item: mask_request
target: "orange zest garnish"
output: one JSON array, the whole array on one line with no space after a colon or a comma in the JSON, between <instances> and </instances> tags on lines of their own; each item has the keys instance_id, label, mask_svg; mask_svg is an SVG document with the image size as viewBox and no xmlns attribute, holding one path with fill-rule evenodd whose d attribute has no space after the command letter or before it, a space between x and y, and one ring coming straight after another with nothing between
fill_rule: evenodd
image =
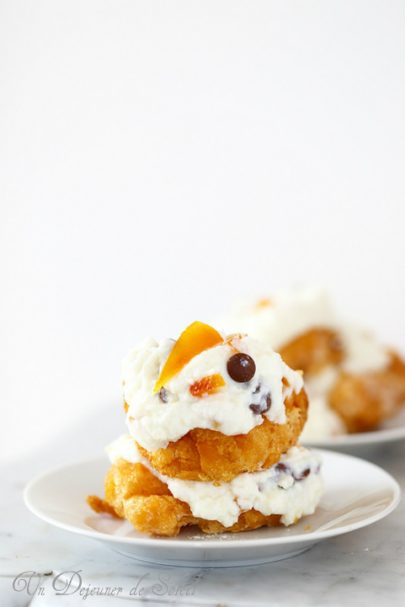
<instances>
[{"instance_id":1,"label":"orange zest garnish","mask_svg":"<svg viewBox=\"0 0 405 607\"><path fill-rule=\"evenodd\" d=\"M208 325L197 321L187 327L177 340L165 363L157 381L154 387L154 393L158 392L170 379L180 372L183 367L195 356L208 349L223 342L223 338L215 329Z\"/></svg>"},{"instance_id":2,"label":"orange zest garnish","mask_svg":"<svg viewBox=\"0 0 405 607\"><path fill-rule=\"evenodd\" d=\"M265 297L260 299L256 302L256 308L264 308L269 307L273 304L272 303L270 299Z\"/></svg>"},{"instance_id":3,"label":"orange zest garnish","mask_svg":"<svg viewBox=\"0 0 405 607\"><path fill-rule=\"evenodd\" d=\"M224 343L230 347L233 351L234 353L238 353L239 351L234 344L234 340L238 340L242 339L245 335L246 334L239 333L235 333L227 336L226 337Z\"/></svg>"},{"instance_id":4,"label":"orange zest garnish","mask_svg":"<svg viewBox=\"0 0 405 607\"><path fill-rule=\"evenodd\" d=\"M214 374L212 375L203 377L192 384L189 389L190 393L195 397L201 398L201 397L216 393L219 390L224 386L225 386L225 382L223 378L220 374Z\"/></svg>"}]
</instances>

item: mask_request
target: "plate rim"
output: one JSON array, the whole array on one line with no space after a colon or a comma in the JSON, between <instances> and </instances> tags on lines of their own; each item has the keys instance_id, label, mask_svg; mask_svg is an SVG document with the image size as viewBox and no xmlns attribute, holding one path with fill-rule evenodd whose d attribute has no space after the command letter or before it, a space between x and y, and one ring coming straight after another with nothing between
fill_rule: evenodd
<instances>
[{"instance_id":1,"label":"plate rim","mask_svg":"<svg viewBox=\"0 0 405 607\"><path fill-rule=\"evenodd\" d=\"M405 402L403 407L400 411L384 422L395 422L395 425L388 427L381 426L373 430L362 432L345 433L332 436L325 436L323 437L302 439L302 444L309 447L333 449L333 447L342 448L346 447L349 448L367 444L370 447L384 443L388 443L401 440L405 440Z\"/></svg>"},{"instance_id":2,"label":"plate rim","mask_svg":"<svg viewBox=\"0 0 405 607\"><path fill-rule=\"evenodd\" d=\"M309 447L320 448L347 447L347 448L359 445L365 445L374 446L386 442L392 442L405 439L405 426L397 428L389 428L376 430L368 432L347 433L322 439L312 439L302 440L302 445Z\"/></svg>"},{"instance_id":3,"label":"plate rim","mask_svg":"<svg viewBox=\"0 0 405 607\"><path fill-rule=\"evenodd\" d=\"M95 463L105 459L101 456L95 456L50 468L32 478L26 485L23 492L23 498L25 505L30 512L45 522L62 530L109 543L145 546L160 546L168 548L181 548L213 549L220 548L226 550L230 550L243 543L243 547L267 546L272 546L302 542L310 542L315 543L324 539L338 536L369 526L391 514L397 507L401 500L401 488L396 479L382 467L359 457L326 449L314 448L323 457L335 457L339 459L360 461L364 465L371 467L384 475L393 492L392 500L383 510L373 515L368 516L360 521L332 529L320 531L310 531L306 534L281 537L243 538L243 534L239 534L236 540L227 542L222 539L192 539L183 540L176 538L167 538L148 536L138 538L117 536L91 529L83 529L72 524L62 522L46 514L32 503L30 495L37 485L47 478L64 470L75 466Z\"/></svg>"}]
</instances>

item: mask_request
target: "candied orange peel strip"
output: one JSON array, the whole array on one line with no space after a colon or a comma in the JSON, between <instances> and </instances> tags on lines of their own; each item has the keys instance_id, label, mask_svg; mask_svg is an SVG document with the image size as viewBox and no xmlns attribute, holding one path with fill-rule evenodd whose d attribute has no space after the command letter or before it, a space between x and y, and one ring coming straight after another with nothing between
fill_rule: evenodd
<instances>
[{"instance_id":1,"label":"candied orange peel strip","mask_svg":"<svg viewBox=\"0 0 405 607\"><path fill-rule=\"evenodd\" d=\"M223 387L225 386L225 382L221 374L214 374L213 375L205 376L200 379L196 381L190 386L189 390L192 395L199 398L216 393Z\"/></svg>"},{"instance_id":2,"label":"candied orange peel strip","mask_svg":"<svg viewBox=\"0 0 405 607\"><path fill-rule=\"evenodd\" d=\"M223 342L222 336L212 327L196 320L185 329L176 342L164 365L157 381L154 387L154 393L156 393L173 377L193 358L202 352Z\"/></svg>"}]
</instances>

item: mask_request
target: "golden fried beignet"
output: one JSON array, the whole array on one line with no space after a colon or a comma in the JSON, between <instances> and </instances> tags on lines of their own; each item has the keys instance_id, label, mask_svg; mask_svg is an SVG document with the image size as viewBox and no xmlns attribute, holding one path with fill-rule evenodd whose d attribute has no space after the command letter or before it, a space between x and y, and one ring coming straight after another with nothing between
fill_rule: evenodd
<instances>
[{"instance_id":1,"label":"golden fried beignet","mask_svg":"<svg viewBox=\"0 0 405 607\"><path fill-rule=\"evenodd\" d=\"M294 369L301 370L306 374L315 374L328 365L334 365L339 364L342 360L344 355L341 343L336 332L325 328L314 328L297 337L282 347L279 352L281 356L288 366Z\"/></svg>"},{"instance_id":2,"label":"golden fried beignet","mask_svg":"<svg viewBox=\"0 0 405 607\"><path fill-rule=\"evenodd\" d=\"M264 416L262 424L255 427L245 435L228 436L216 431L204 429L193 429L178 441L170 443L167 447L150 453L138 445L139 452L147 458L155 469L162 474L184 480L215 481L227 482L243 472L252 472L268 468L278 462L281 455L296 443L307 418L308 401L305 391L301 390L298 394L293 393L285 402L287 420L285 424L278 424L271 422Z\"/></svg>"},{"instance_id":3,"label":"golden fried beignet","mask_svg":"<svg viewBox=\"0 0 405 607\"><path fill-rule=\"evenodd\" d=\"M342 372L328 395L329 404L342 418L349 432L359 432L373 430L385 419L396 413L398 409L405 401L405 363L395 354L391 354L391 361L387 369L356 375Z\"/></svg>"},{"instance_id":4,"label":"golden fried beignet","mask_svg":"<svg viewBox=\"0 0 405 607\"><path fill-rule=\"evenodd\" d=\"M139 531L148 534L166 536L176 536L185 525L197 525L204 533L237 532L255 529L264 526L280 526L281 515L264 515L252 509L240 514L238 521L232 526L227 528L217 521L198 518L193 516L188 505L172 496L166 484L155 477L146 467L139 463L135 464L121 460L112 465L107 474L105 481L105 493L106 499L102 500L96 496L89 496L86 502L98 513L105 513L126 519Z\"/></svg>"},{"instance_id":5,"label":"golden fried beignet","mask_svg":"<svg viewBox=\"0 0 405 607\"><path fill-rule=\"evenodd\" d=\"M349 433L368 431L375 429L386 419L395 414L400 406L405 402L405 363L396 353L391 353L391 361L387 368L376 371L356 374L340 371L335 383L326 397L331 408L335 410L342 419ZM309 380L314 377L324 368L330 365L339 367L344 358L344 351L337 335L334 331L326 329L313 329L298 337L289 343L280 350L280 354L288 365L295 369L299 368L304 370L305 377Z\"/></svg>"}]
</instances>

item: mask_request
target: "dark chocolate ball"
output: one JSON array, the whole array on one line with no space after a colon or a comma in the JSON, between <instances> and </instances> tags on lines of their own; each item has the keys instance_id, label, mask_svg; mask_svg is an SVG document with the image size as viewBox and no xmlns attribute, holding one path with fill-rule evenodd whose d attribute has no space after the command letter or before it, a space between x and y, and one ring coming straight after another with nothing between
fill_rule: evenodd
<instances>
[{"instance_id":1,"label":"dark chocolate ball","mask_svg":"<svg viewBox=\"0 0 405 607\"><path fill-rule=\"evenodd\" d=\"M261 414L266 412L270 409L272 402L271 395L269 392L267 395L263 396L262 397L259 403L253 403L249 405L249 408L256 414ZM252 393L254 394L258 391L256 390Z\"/></svg>"},{"instance_id":2,"label":"dark chocolate ball","mask_svg":"<svg viewBox=\"0 0 405 607\"><path fill-rule=\"evenodd\" d=\"M256 366L254 361L250 355L243 353L237 353L230 358L227 363L227 370L231 378L235 381L239 383L247 382L251 380L254 376L256 371Z\"/></svg>"}]
</instances>

